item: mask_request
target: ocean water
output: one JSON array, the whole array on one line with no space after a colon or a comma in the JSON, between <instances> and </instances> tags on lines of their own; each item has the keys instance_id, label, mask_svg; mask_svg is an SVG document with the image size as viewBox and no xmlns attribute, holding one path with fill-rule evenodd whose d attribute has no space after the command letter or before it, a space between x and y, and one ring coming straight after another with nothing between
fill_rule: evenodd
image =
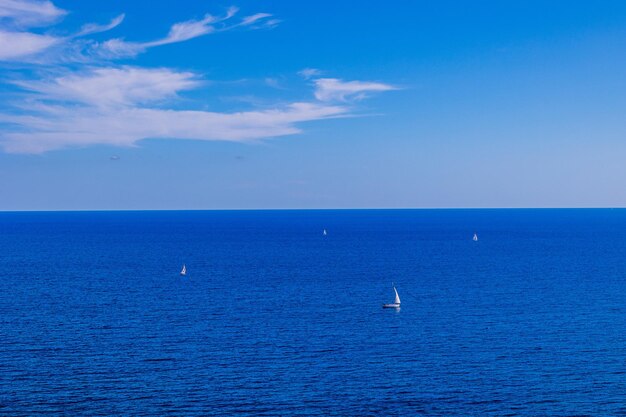
<instances>
[{"instance_id":1,"label":"ocean water","mask_svg":"<svg viewBox=\"0 0 626 417\"><path fill-rule=\"evenodd\" d=\"M390 210L0 213L0 415L22 416L47 415L142 415L427 416L589 416L626 415L626 210ZM381 304L393 301L392 281L396 284L403 303L400 310L382 309ZM189 268L187 277L178 275L183 262Z\"/></svg>"}]
</instances>

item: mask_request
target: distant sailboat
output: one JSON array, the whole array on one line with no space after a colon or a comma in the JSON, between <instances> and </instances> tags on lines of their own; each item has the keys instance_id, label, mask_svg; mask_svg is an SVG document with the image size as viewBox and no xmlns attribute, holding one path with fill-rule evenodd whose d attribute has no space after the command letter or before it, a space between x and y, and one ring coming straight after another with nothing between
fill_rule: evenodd
<instances>
[{"instance_id":1,"label":"distant sailboat","mask_svg":"<svg viewBox=\"0 0 626 417\"><path fill-rule=\"evenodd\" d=\"M395 299L393 303L383 305L383 308L400 308L401 301L396 288L394 284L393 288L395 293Z\"/></svg>"},{"instance_id":2,"label":"distant sailboat","mask_svg":"<svg viewBox=\"0 0 626 417\"><path fill-rule=\"evenodd\" d=\"M182 268L181 272L180 270L180 275L183 276L185 276L187 272L186 269L186 265L183 265Z\"/></svg>"},{"instance_id":3,"label":"distant sailboat","mask_svg":"<svg viewBox=\"0 0 626 417\"><path fill-rule=\"evenodd\" d=\"M327 231L325 228L323 231L323 236L327 236Z\"/></svg>"},{"instance_id":4,"label":"distant sailboat","mask_svg":"<svg viewBox=\"0 0 626 417\"><path fill-rule=\"evenodd\" d=\"M478 241L478 237L476 233L473 235L473 241L476 241L474 242Z\"/></svg>"}]
</instances>

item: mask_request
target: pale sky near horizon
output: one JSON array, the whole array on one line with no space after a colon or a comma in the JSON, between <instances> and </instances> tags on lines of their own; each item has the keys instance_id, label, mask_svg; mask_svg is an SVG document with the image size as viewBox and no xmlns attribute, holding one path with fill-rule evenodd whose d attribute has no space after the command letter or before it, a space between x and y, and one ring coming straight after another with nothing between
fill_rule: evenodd
<instances>
[{"instance_id":1,"label":"pale sky near horizon","mask_svg":"<svg viewBox=\"0 0 626 417\"><path fill-rule=\"evenodd\" d=\"M414 1L215 1L179 0L86 2L82 1L0 0L0 210L287 208L504 207L626 207L626 119L621 114L626 107L626 3L616 1L584 2Z\"/></svg>"}]
</instances>

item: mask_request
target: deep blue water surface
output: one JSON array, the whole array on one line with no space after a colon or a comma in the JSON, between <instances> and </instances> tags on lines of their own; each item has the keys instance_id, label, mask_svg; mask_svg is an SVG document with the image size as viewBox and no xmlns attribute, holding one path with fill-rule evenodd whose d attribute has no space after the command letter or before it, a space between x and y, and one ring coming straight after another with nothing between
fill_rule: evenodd
<instances>
[{"instance_id":1,"label":"deep blue water surface","mask_svg":"<svg viewBox=\"0 0 626 417\"><path fill-rule=\"evenodd\" d=\"M29 416L44 414L83 415L330 415L519 416L626 415L626 210L350 210L338 211L93 212L0 213L0 414ZM396 283L403 304L399 311L381 309L381 303L393 301L392 281ZM188 266L188 277L178 275L183 262Z\"/></svg>"}]
</instances>

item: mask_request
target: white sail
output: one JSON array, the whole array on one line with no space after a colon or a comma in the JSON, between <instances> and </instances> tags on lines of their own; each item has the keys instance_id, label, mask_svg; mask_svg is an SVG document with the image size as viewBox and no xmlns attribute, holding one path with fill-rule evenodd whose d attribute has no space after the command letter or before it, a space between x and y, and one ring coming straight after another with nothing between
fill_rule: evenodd
<instances>
[{"instance_id":1,"label":"white sail","mask_svg":"<svg viewBox=\"0 0 626 417\"><path fill-rule=\"evenodd\" d=\"M326 236L327 234L327 232L325 228L323 231L323 235Z\"/></svg>"},{"instance_id":2,"label":"white sail","mask_svg":"<svg viewBox=\"0 0 626 417\"><path fill-rule=\"evenodd\" d=\"M182 275L186 275L186 265L183 265L182 269L180 273Z\"/></svg>"},{"instance_id":3,"label":"white sail","mask_svg":"<svg viewBox=\"0 0 626 417\"><path fill-rule=\"evenodd\" d=\"M400 298L396 289L394 285L395 298L394 303L399 305L401 303Z\"/></svg>"},{"instance_id":4,"label":"white sail","mask_svg":"<svg viewBox=\"0 0 626 417\"><path fill-rule=\"evenodd\" d=\"M400 303L401 303L399 295L395 286L396 285L392 283L393 289L395 294L395 298L393 303L389 304L383 304L383 308L392 308L399 309L400 307Z\"/></svg>"},{"instance_id":5,"label":"white sail","mask_svg":"<svg viewBox=\"0 0 626 417\"><path fill-rule=\"evenodd\" d=\"M478 241L478 237L476 233L475 233L473 237L473 241Z\"/></svg>"}]
</instances>

